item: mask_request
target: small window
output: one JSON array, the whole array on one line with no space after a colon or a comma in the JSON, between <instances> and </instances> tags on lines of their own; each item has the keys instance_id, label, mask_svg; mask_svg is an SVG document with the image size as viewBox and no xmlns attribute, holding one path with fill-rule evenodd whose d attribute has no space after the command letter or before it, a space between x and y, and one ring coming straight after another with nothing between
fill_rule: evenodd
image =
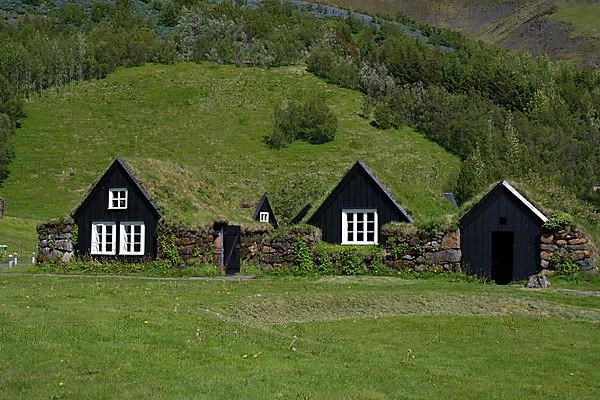
<instances>
[{"instance_id":1,"label":"small window","mask_svg":"<svg viewBox=\"0 0 600 400\"><path fill-rule=\"evenodd\" d=\"M116 224L113 222L98 222L92 223L91 242L91 246L90 253L93 255L112 255L116 254Z\"/></svg>"},{"instance_id":2,"label":"small window","mask_svg":"<svg viewBox=\"0 0 600 400\"><path fill-rule=\"evenodd\" d=\"M342 244L378 244L378 218L376 210L342 210Z\"/></svg>"},{"instance_id":3,"label":"small window","mask_svg":"<svg viewBox=\"0 0 600 400\"><path fill-rule=\"evenodd\" d=\"M120 228L120 244L119 255L144 255L145 233L145 226L143 222L122 222Z\"/></svg>"},{"instance_id":4,"label":"small window","mask_svg":"<svg viewBox=\"0 0 600 400\"><path fill-rule=\"evenodd\" d=\"M128 193L127 189L123 188L117 188L113 189L109 189L109 200L108 209L127 209L127 201Z\"/></svg>"},{"instance_id":5,"label":"small window","mask_svg":"<svg viewBox=\"0 0 600 400\"><path fill-rule=\"evenodd\" d=\"M500 217L499 220L499 225L503 226L507 225L507 217Z\"/></svg>"},{"instance_id":6,"label":"small window","mask_svg":"<svg viewBox=\"0 0 600 400\"><path fill-rule=\"evenodd\" d=\"M269 213L267 212L260 212L259 217L259 221L261 222L268 223L269 221Z\"/></svg>"}]
</instances>

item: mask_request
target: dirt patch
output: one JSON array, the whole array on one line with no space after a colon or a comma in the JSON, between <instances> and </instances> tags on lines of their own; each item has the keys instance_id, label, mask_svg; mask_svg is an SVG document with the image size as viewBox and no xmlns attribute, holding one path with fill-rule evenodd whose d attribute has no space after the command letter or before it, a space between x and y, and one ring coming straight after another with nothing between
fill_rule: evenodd
<instances>
[{"instance_id":1,"label":"dirt patch","mask_svg":"<svg viewBox=\"0 0 600 400\"><path fill-rule=\"evenodd\" d=\"M318 284L331 284L348 285L359 284L363 286L385 286L408 285L417 283L417 281L391 277L365 276L330 276L326 277L322 277L314 282Z\"/></svg>"},{"instance_id":2,"label":"dirt patch","mask_svg":"<svg viewBox=\"0 0 600 400\"><path fill-rule=\"evenodd\" d=\"M507 296L480 294L416 294L406 293L371 294L301 295L296 294L282 295L251 295L242 303L231 307L226 313L234 319L250 324L275 324L314 321L336 320L352 318L366 318L407 315L481 315L494 316L509 315L547 317L593 321L600 321L600 310L583 308L537 300Z\"/></svg>"},{"instance_id":3,"label":"dirt patch","mask_svg":"<svg viewBox=\"0 0 600 400\"><path fill-rule=\"evenodd\" d=\"M600 297L600 291L588 290L565 289L564 289L557 289L560 291L574 293L578 294L591 296Z\"/></svg>"}]
</instances>

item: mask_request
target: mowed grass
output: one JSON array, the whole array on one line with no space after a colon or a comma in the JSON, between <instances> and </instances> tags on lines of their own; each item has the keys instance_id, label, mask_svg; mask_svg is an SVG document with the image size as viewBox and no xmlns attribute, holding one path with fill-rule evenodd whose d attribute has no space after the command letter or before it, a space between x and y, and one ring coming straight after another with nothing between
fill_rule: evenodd
<instances>
[{"instance_id":1,"label":"mowed grass","mask_svg":"<svg viewBox=\"0 0 600 400\"><path fill-rule=\"evenodd\" d=\"M561 398L595 399L600 388L598 324L600 320L600 297L556 291L527 291L519 286L506 287L439 281L408 281L392 278L264 279L238 282L208 281L167 281L17 276L0 274L0 388L0 399L67 399L156 398L185 399L244 398L251 399L368 399Z\"/></svg>"},{"instance_id":2,"label":"mowed grass","mask_svg":"<svg viewBox=\"0 0 600 400\"><path fill-rule=\"evenodd\" d=\"M566 2L568 3L559 5L558 11L551 16L552 18L570 25L573 29L572 35L576 37L587 37L600 38L600 4L574 4Z\"/></svg>"},{"instance_id":3,"label":"mowed grass","mask_svg":"<svg viewBox=\"0 0 600 400\"><path fill-rule=\"evenodd\" d=\"M223 218L240 223L249 222L255 205L263 192L271 192L300 179L312 179L327 193L357 159L363 159L409 211L418 219L440 216L452 210L440 195L458 175L459 160L411 129L380 131L359 116L362 100L360 93L328 84L306 72L303 66L268 69L189 64L178 64L169 66L148 66L120 70L104 80L85 82L60 92L49 91L25 105L27 116L14 138L16 157L11 166L11 173L0 192L6 199L10 216L40 221L68 214L79 202L90 185L109 165L116 156L121 156L128 162L164 212L166 218L201 224ZM281 150L272 150L265 145L263 137L271 132L273 108L290 100L304 100L316 94L323 95L340 120L337 135L333 142L317 146L299 142Z\"/></svg>"}]
</instances>

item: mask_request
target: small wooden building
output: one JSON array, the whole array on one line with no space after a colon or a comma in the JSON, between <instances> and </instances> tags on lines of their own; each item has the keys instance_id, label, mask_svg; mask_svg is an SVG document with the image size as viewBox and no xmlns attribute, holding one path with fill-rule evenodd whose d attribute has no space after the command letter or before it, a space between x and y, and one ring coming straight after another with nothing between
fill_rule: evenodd
<instances>
[{"instance_id":1,"label":"small wooden building","mask_svg":"<svg viewBox=\"0 0 600 400\"><path fill-rule=\"evenodd\" d=\"M82 202L73 213L73 218L78 228L78 237L76 248L78 255L88 255L94 257L117 257L126 258L131 260L156 258L156 229L161 213L140 184L134 177L123 160L117 158L92 188Z\"/></svg>"},{"instance_id":2,"label":"small wooden building","mask_svg":"<svg viewBox=\"0 0 600 400\"><path fill-rule=\"evenodd\" d=\"M487 277L502 285L516 280L525 279L538 271L540 263L539 256L539 242L542 225L548 220L541 212L506 181L500 182L460 219L461 245L463 264L469 273Z\"/></svg>"},{"instance_id":3,"label":"small wooden building","mask_svg":"<svg viewBox=\"0 0 600 400\"><path fill-rule=\"evenodd\" d=\"M406 211L396 202L391 194L366 166L360 159L345 175L321 205L308 220L309 224L319 227L322 231L323 240L331 243L344 244L379 244L381 236L381 227L385 224L392 221L407 222L413 221Z\"/></svg>"},{"instance_id":4,"label":"small wooden building","mask_svg":"<svg viewBox=\"0 0 600 400\"><path fill-rule=\"evenodd\" d=\"M258 203L253 215L253 219L262 223L269 223L275 228L279 227L278 226L275 216L266 194L263 194L261 198Z\"/></svg>"}]
</instances>

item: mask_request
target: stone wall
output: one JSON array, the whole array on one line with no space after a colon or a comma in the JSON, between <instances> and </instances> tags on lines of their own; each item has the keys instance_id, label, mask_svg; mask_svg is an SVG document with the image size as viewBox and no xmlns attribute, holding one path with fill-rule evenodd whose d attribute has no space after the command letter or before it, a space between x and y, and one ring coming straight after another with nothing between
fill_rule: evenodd
<instances>
[{"instance_id":1,"label":"stone wall","mask_svg":"<svg viewBox=\"0 0 600 400\"><path fill-rule=\"evenodd\" d=\"M241 234L241 259L247 262L253 263L268 268L286 266L292 265L294 256L293 249L299 237L303 238L309 250L318 242L321 240L321 232L316 228L308 226L295 226L290 228L277 231L269 228L243 228Z\"/></svg>"},{"instance_id":2,"label":"stone wall","mask_svg":"<svg viewBox=\"0 0 600 400\"><path fill-rule=\"evenodd\" d=\"M542 234L540 240L540 249L541 269L553 269L551 261L555 253L556 253L575 262L579 265L581 271L588 272L593 272L597 270L596 262L598 255L597 250L589 239L577 228L573 226L569 226L555 231L547 231Z\"/></svg>"},{"instance_id":3,"label":"stone wall","mask_svg":"<svg viewBox=\"0 0 600 400\"><path fill-rule=\"evenodd\" d=\"M161 220L158 225L157 230L157 258L166 258L164 242L169 236L173 236L175 240L175 248L184 261L192 258L197 258L202 262L213 262L213 230L211 226L205 226L192 228L184 226L168 221Z\"/></svg>"},{"instance_id":4,"label":"stone wall","mask_svg":"<svg viewBox=\"0 0 600 400\"><path fill-rule=\"evenodd\" d=\"M37 258L38 262L57 261L66 263L70 261L74 255L74 250L73 241L76 235L73 229L74 225L73 221L67 220L52 222L38 225L36 229L38 234L38 254Z\"/></svg>"},{"instance_id":5,"label":"stone wall","mask_svg":"<svg viewBox=\"0 0 600 400\"><path fill-rule=\"evenodd\" d=\"M302 236L310 249L321 238L320 233L317 228L297 226L292 228L276 230L269 225L263 227L247 226L241 227L240 254L241 260L251 263L258 264L267 268L291 265L293 258L293 247L298 237ZM184 261L194 258L201 262L211 263L217 261L218 249L215 253L216 234L212 226L205 226L192 228L161 220L157 229L158 245L158 258L166 258L162 243L169 237L173 237L175 249Z\"/></svg>"},{"instance_id":6,"label":"stone wall","mask_svg":"<svg viewBox=\"0 0 600 400\"><path fill-rule=\"evenodd\" d=\"M410 224L399 228L393 226L384 228L383 233L385 238L384 247L384 262L389 266L399 269L406 268L417 271L434 270L440 270L460 272L462 253L460 247L460 233L456 230L451 230L444 232L427 232L419 231Z\"/></svg>"}]
</instances>

